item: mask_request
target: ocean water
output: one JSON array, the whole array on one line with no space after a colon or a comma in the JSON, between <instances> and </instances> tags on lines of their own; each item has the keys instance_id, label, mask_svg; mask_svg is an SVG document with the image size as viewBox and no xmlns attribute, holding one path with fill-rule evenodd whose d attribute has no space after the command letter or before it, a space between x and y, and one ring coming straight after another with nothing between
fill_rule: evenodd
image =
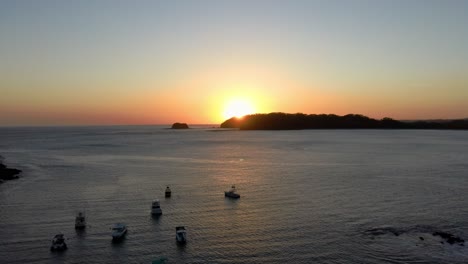
<instances>
[{"instance_id":1,"label":"ocean water","mask_svg":"<svg viewBox=\"0 0 468 264\"><path fill-rule=\"evenodd\" d=\"M165 256L172 263L468 263L468 245L450 244L432 233L436 231L448 232L468 240L468 133L464 131L398 130L314 130L292 131L234 131L199 127L187 130L172 130L159 126L124 126L120 127L82 127L0 128L0 152L6 164L24 170L21 179L0 184L0 263L147 263ZM125 239L119 243L112 243L109 227L116 222L127 223L129 231ZM62 231L67 238L68 251L56 253L49 250L52 237ZM79 210L86 211L88 226L84 232L75 232L74 217ZM188 232L188 243L184 246L176 245L174 227L184 224ZM157 218L150 216L151 200L159 198L164 215ZM224 198L224 193L234 183L242 198L234 200ZM172 188L172 198L163 198L166 185Z\"/></svg>"}]
</instances>

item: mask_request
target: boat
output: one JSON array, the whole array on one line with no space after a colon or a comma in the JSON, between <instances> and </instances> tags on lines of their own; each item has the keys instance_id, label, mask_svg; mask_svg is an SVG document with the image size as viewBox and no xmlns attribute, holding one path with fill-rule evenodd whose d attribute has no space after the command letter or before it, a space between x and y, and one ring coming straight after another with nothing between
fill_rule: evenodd
<instances>
[{"instance_id":1,"label":"boat","mask_svg":"<svg viewBox=\"0 0 468 264\"><path fill-rule=\"evenodd\" d=\"M75 229L82 229L86 227L86 221L85 216L83 212L79 212L76 217L75 220Z\"/></svg>"},{"instance_id":2,"label":"boat","mask_svg":"<svg viewBox=\"0 0 468 264\"><path fill-rule=\"evenodd\" d=\"M66 246L64 234L60 233L60 234L55 235L52 241L52 244L50 248L51 251L61 251L67 249L67 244Z\"/></svg>"},{"instance_id":3,"label":"boat","mask_svg":"<svg viewBox=\"0 0 468 264\"><path fill-rule=\"evenodd\" d=\"M152 203L151 209L151 213L154 215L158 215L162 214L162 209L160 208L160 204L159 200L154 200Z\"/></svg>"},{"instance_id":4,"label":"boat","mask_svg":"<svg viewBox=\"0 0 468 264\"><path fill-rule=\"evenodd\" d=\"M234 198L240 198L240 195L236 193L235 185L232 185L231 189L229 191L225 191L225 197Z\"/></svg>"},{"instance_id":5,"label":"boat","mask_svg":"<svg viewBox=\"0 0 468 264\"><path fill-rule=\"evenodd\" d=\"M127 228L125 224L119 223L115 224L114 225L112 228L112 236L113 240L117 240L123 238L127 232Z\"/></svg>"},{"instance_id":6,"label":"boat","mask_svg":"<svg viewBox=\"0 0 468 264\"><path fill-rule=\"evenodd\" d=\"M184 226L177 226L176 229L176 241L181 244L186 243L187 239L186 238L186 230Z\"/></svg>"},{"instance_id":7,"label":"boat","mask_svg":"<svg viewBox=\"0 0 468 264\"><path fill-rule=\"evenodd\" d=\"M170 190L169 186L167 186L165 192L165 197L171 197L171 188Z\"/></svg>"}]
</instances>

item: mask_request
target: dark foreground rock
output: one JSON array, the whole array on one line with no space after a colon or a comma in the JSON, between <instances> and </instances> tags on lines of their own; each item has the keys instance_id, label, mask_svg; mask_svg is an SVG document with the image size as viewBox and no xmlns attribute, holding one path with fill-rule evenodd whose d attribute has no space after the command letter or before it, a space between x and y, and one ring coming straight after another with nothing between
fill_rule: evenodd
<instances>
[{"instance_id":1,"label":"dark foreground rock","mask_svg":"<svg viewBox=\"0 0 468 264\"><path fill-rule=\"evenodd\" d=\"M187 129L190 127L185 123L174 123L171 128L174 129Z\"/></svg>"},{"instance_id":2,"label":"dark foreground rock","mask_svg":"<svg viewBox=\"0 0 468 264\"><path fill-rule=\"evenodd\" d=\"M1 182L5 180L9 180L18 179L18 174L22 173L21 172L21 170L13 168L9 168L5 165L3 163L1 158L0 161L0 178Z\"/></svg>"},{"instance_id":3,"label":"dark foreground rock","mask_svg":"<svg viewBox=\"0 0 468 264\"><path fill-rule=\"evenodd\" d=\"M438 236L445 240L447 243L452 244L459 243L457 244L464 245L464 239L462 239L462 238L449 233L440 231L433 232L432 236Z\"/></svg>"}]
</instances>

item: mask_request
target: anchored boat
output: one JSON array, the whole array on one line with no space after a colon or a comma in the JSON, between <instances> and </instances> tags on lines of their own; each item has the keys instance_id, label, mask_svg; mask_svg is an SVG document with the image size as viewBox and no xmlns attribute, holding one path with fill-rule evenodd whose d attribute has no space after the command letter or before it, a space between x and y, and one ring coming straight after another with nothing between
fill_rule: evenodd
<instances>
[{"instance_id":1,"label":"anchored boat","mask_svg":"<svg viewBox=\"0 0 468 264\"><path fill-rule=\"evenodd\" d=\"M240 196L238 193L236 193L235 185L232 185L231 189L229 191L225 191L225 197L234 198L236 199L241 197Z\"/></svg>"},{"instance_id":2,"label":"anchored boat","mask_svg":"<svg viewBox=\"0 0 468 264\"><path fill-rule=\"evenodd\" d=\"M159 200L154 200L152 203L151 209L151 213L154 215L158 215L162 214L162 209L161 209Z\"/></svg>"},{"instance_id":3,"label":"anchored boat","mask_svg":"<svg viewBox=\"0 0 468 264\"><path fill-rule=\"evenodd\" d=\"M171 197L171 190L169 186L167 186L165 192L165 197Z\"/></svg>"},{"instance_id":4,"label":"anchored boat","mask_svg":"<svg viewBox=\"0 0 468 264\"><path fill-rule=\"evenodd\" d=\"M75 220L75 229L82 229L86 227L86 221L85 216L83 212L79 212L76 217Z\"/></svg>"},{"instance_id":5,"label":"anchored boat","mask_svg":"<svg viewBox=\"0 0 468 264\"><path fill-rule=\"evenodd\" d=\"M127 228L125 224L120 223L116 223L112 228L112 236L113 240L117 240L123 238L127 232Z\"/></svg>"},{"instance_id":6,"label":"anchored boat","mask_svg":"<svg viewBox=\"0 0 468 264\"><path fill-rule=\"evenodd\" d=\"M182 244L186 243L187 239L186 238L186 230L184 226L177 226L176 229L176 240L177 242Z\"/></svg>"},{"instance_id":7,"label":"anchored boat","mask_svg":"<svg viewBox=\"0 0 468 264\"><path fill-rule=\"evenodd\" d=\"M61 251L67 249L67 244L66 246L64 234L60 233L60 234L55 235L52 241L52 244L50 248L51 251Z\"/></svg>"}]
</instances>

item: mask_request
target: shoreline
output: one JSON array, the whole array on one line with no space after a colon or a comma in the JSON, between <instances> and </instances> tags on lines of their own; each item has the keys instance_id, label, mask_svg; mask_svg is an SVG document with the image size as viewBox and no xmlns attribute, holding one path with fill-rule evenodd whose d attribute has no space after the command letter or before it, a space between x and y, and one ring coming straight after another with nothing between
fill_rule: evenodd
<instances>
[{"instance_id":1,"label":"shoreline","mask_svg":"<svg viewBox=\"0 0 468 264\"><path fill-rule=\"evenodd\" d=\"M14 168L10 168L6 165L4 163L4 157L0 155L0 183L2 183L5 181L19 179L19 176L18 176L22 171L18 169Z\"/></svg>"}]
</instances>

